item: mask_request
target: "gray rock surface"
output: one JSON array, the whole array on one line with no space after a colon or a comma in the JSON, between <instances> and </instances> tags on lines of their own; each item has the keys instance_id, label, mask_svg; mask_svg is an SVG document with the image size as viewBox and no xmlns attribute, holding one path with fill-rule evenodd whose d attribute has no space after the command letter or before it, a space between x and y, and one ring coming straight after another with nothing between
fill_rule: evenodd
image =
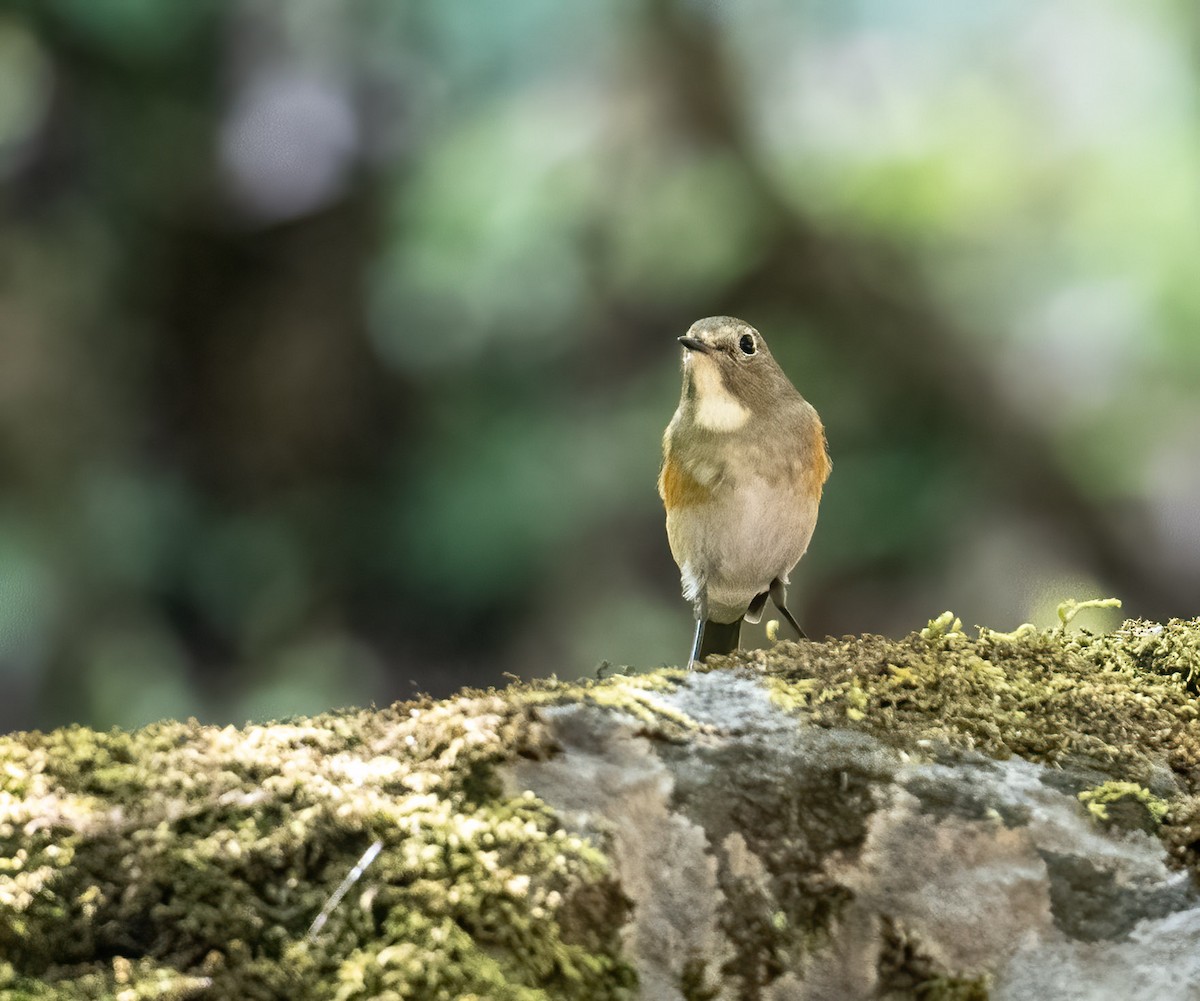
<instances>
[{"instance_id":1,"label":"gray rock surface","mask_svg":"<svg viewBox=\"0 0 1200 1001\"><path fill-rule=\"evenodd\" d=\"M844 1001L910 998L1009 1001L1192 1001L1200 998L1200 895L1185 873L1169 870L1161 842L1136 824L1101 826L1076 795L1106 778L1087 766L1055 768L1015 759L1001 761L933 746L918 758L864 733L812 726L778 708L753 673L693 673L677 691L646 693L651 707L665 714L684 714L696 724L678 743L651 737L637 719L614 710L575 704L545 711L562 754L517 766L510 778L549 802L569 825L608 844L623 891L634 905L624 942L639 971L641 996L649 1001L741 1000Z\"/></svg>"}]
</instances>

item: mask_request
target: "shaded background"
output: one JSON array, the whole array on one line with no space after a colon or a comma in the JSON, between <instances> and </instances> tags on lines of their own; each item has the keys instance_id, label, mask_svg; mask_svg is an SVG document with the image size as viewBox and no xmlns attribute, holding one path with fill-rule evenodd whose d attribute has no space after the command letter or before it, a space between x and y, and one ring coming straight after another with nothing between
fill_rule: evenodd
<instances>
[{"instance_id":1,"label":"shaded background","mask_svg":"<svg viewBox=\"0 0 1200 1001\"><path fill-rule=\"evenodd\" d=\"M662 0L592 3L266 0L0 2L0 727L136 724L166 715L237 721L504 682L503 674L579 676L604 661L644 668L682 659L692 631L654 493L661 432L678 399L678 335L704 314L739 314L764 331L782 365L825 418L835 465L812 549L794 578L793 607L811 634L911 630L945 608L1000 629L1047 618L1060 598L1118 594L1135 616L1195 616L1200 604L1200 108L1200 24L1194 3L1091 0L719 4Z\"/></svg>"}]
</instances>

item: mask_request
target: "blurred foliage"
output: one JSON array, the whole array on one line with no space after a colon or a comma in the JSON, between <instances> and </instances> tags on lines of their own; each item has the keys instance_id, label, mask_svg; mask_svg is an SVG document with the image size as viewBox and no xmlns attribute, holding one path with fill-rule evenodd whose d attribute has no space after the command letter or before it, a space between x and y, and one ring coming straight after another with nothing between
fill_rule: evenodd
<instances>
[{"instance_id":1,"label":"blurred foliage","mask_svg":"<svg viewBox=\"0 0 1200 1001\"><path fill-rule=\"evenodd\" d=\"M0 0L0 686L0 727L141 723L160 716L267 717L533 675L590 673L601 660L648 666L681 658L691 631L653 493L660 435L678 394L676 337L699 316L728 312L753 322L827 423L835 466L812 550L795 576L794 604L810 633L907 630L943 606L997 627L1052 619L1064 593L1119 593L1132 616L1194 615L1200 587L1200 285L1199 19L1191 4L1099 1L717 5L699 0L625 0L589 5L201 0L180 6L137 0Z\"/></svg>"}]
</instances>

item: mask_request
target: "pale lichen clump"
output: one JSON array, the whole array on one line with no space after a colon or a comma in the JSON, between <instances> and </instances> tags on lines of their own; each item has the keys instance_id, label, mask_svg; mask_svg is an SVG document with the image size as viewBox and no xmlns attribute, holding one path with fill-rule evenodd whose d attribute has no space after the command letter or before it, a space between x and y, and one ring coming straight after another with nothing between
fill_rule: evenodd
<instances>
[{"instance_id":1,"label":"pale lichen clump","mask_svg":"<svg viewBox=\"0 0 1200 1001\"><path fill-rule=\"evenodd\" d=\"M657 739L671 741L681 740L705 729L701 724L656 696L662 693L675 691L686 678L688 671L676 668L664 668L650 674L636 675L617 674L603 679L566 683L555 681L536 681L510 692L524 704L531 707L578 703L615 710L638 721L644 731Z\"/></svg>"},{"instance_id":2,"label":"pale lichen clump","mask_svg":"<svg viewBox=\"0 0 1200 1001\"><path fill-rule=\"evenodd\" d=\"M80 728L0 739L0 995L33 998L251 997L338 998L485 996L517 1000L620 997L633 976L620 958L616 935L625 904L599 850L560 827L552 813L532 795L505 793L494 767L513 756L547 754L540 725L518 699L480 693L451 700L239 729L166 722L131 733L96 733ZM310 938L305 931L368 843L384 845L368 874ZM613 919L601 930L577 919L580 901L612 912Z\"/></svg>"},{"instance_id":3,"label":"pale lichen clump","mask_svg":"<svg viewBox=\"0 0 1200 1001\"><path fill-rule=\"evenodd\" d=\"M1060 627L1044 631L1028 626L1007 634L984 629L973 639L950 612L930 622L926 628L899 641L876 636L849 637L818 644L780 643L772 648L720 659L715 667L741 664L761 672L777 704L819 726L845 726L865 730L911 753L931 754L963 748L1002 758L1015 755L1038 762L1079 764L1145 790L1144 804L1166 804L1153 812L1160 835L1175 859L1200 874L1200 703L1195 696L1200 670L1200 620L1173 620L1164 625L1130 621L1111 634L1095 635L1066 628L1079 605L1069 609Z\"/></svg>"},{"instance_id":4,"label":"pale lichen clump","mask_svg":"<svg viewBox=\"0 0 1200 1001\"><path fill-rule=\"evenodd\" d=\"M1154 795L1147 789L1136 783L1124 781L1110 781L1077 793L1079 799L1099 822L1107 822L1111 820L1110 808L1113 804L1130 801L1141 805L1152 822L1159 825L1169 811L1166 801Z\"/></svg>"}]
</instances>

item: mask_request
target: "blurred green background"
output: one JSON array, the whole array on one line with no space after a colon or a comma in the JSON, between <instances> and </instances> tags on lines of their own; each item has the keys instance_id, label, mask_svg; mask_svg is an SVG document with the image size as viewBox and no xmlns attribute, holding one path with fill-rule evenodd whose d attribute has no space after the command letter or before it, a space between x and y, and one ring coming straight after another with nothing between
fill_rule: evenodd
<instances>
[{"instance_id":1,"label":"blurred green background","mask_svg":"<svg viewBox=\"0 0 1200 1001\"><path fill-rule=\"evenodd\" d=\"M0 728L142 723L166 715L237 721L504 682L504 674L582 676L604 661L646 668L683 659L692 633L654 490L661 431L678 401L678 335L705 314L741 315L765 333L783 367L826 419L834 467L812 549L794 576L793 607L812 635L910 631L944 608L999 629L1047 619L1060 597L1118 594L1134 616L1196 615L1200 599L1200 15L1192 2L845 0L735 4L657 0L503 3L372 0L9 0L0 3Z\"/></svg>"}]
</instances>

